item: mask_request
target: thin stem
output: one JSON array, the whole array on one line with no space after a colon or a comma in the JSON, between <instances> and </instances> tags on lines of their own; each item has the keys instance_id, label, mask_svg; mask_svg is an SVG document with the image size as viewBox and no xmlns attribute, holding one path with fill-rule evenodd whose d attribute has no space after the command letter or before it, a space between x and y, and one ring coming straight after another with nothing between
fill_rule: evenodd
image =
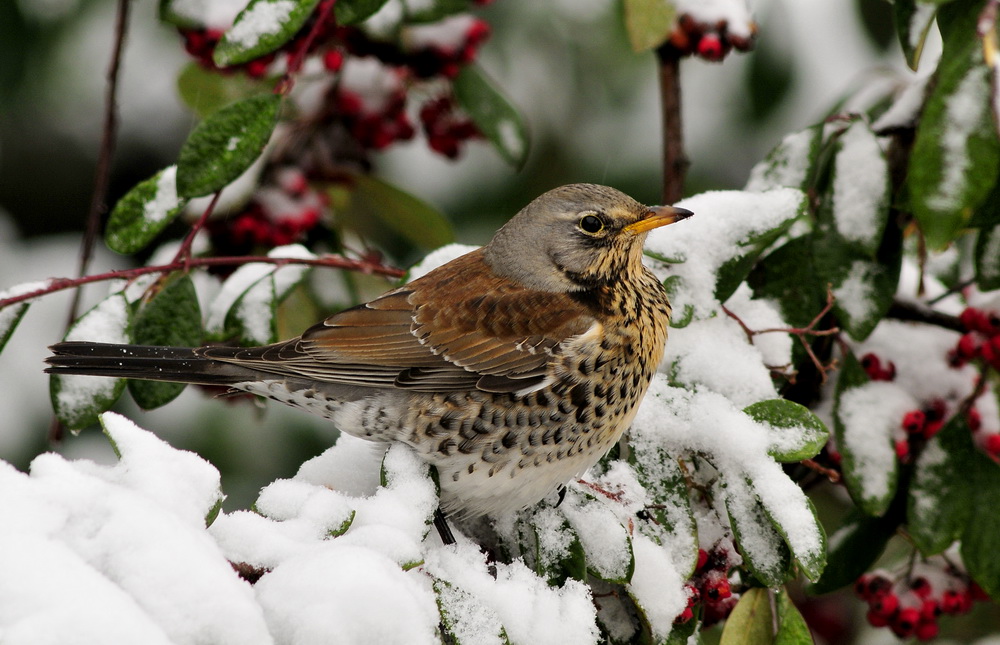
<instances>
[{"instance_id":1,"label":"thin stem","mask_svg":"<svg viewBox=\"0 0 1000 645\"><path fill-rule=\"evenodd\" d=\"M288 258L257 256L232 256L189 258L168 264L113 271L74 278L54 278L49 280L46 287L0 300L0 309L59 291L97 282L118 279L130 280L143 275L183 270L197 267L228 266L255 263L273 264L278 266L293 265L305 265L349 270L398 278L403 276L405 272L397 268L361 260L354 260L334 255L326 255L315 258Z\"/></svg>"},{"instance_id":2,"label":"thin stem","mask_svg":"<svg viewBox=\"0 0 1000 645\"><path fill-rule=\"evenodd\" d=\"M174 263L186 261L190 259L190 253L194 239L199 231L202 230L213 212L221 195L221 190L215 193L207 207L188 233L174 258Z\"/></svg>"},{"instance_id":3,"label":"thin stem","mask_svg":"<svg viewBox=\"0 0 1000 645\"><path fill-rule=\"evenodd\" d=\"M317 10L316 19L306 37L302 39L297 49L288 61L286 72L275 87L274 93L280 95L287 95L294 85L294 75L300 71L307 53L312 44L323 29L333 10L336 0L322 0Z\"/></svg>"},{"instance_id":4,"label":"thin stem","mask_svg":"<svg viewBox=\"0 0 1000 645\"><path fill-rule=\"evenodd\" d=\"M657 51L657 58L659 65L659 76L662 122L663 173L662 192L664 204L673 204L683 197L685 175L689 163L684 151L681 112L680 73L680 56L678 50L668 45L663 45Z\"/></svg>"},{"instance_id":5,"label":"thin stem","mask_svg":"<svg viewBox=\"0 0 1000 645\"><path fill-rule=\"evenodd\" d=\"M88 213L83 241L81 247L77 275L82 277L87 272L95 247L102 216L107 210L106 200L110 181L112 159L115 152L118 121L117 104L117 91L121 61L128 21L130 0L118 0L112 55L106 76L107 82L105 97L102 136L97 161L94 186ZM75 320L79 306L81 294L77 291L73 296L68 315L67 326Z\"/></svg>"}]
</instances>

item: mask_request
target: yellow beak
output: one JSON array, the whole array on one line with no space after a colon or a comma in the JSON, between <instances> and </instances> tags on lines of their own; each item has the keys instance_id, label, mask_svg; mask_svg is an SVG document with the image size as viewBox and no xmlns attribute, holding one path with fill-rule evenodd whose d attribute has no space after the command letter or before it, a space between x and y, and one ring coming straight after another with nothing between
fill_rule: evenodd
<instances>
[{"instance_id":1,"label":"yellow beak","mask_svg":"<svg viewBox=\"0 0 1000 645\"><path fill-rule=\"evenodd\" d=\"M624 227L624 230L634 234L638 234L685 219L693 215L692 212L686 209L669 206L653 206L648 208L642 219L636 221Z\"/></svg>"}]
</instances>

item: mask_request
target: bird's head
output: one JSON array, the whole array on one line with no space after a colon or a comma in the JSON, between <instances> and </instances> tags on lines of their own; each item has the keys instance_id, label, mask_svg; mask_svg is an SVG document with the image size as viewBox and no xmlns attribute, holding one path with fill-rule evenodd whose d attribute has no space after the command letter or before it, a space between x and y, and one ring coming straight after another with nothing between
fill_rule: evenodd
<instances>
[{"instance_id":1,"label":"bird's head","mask_svg":"<svg viewBox=\"0 0 1000 645\"><path fill-rule=\"evenodd\" d=\"M621 280L641 269L642 247L648 231L689 217L692 213L684 209L667 206L645 206L620 191L605 186L590 184L570 184L547 192L532 201L499 230L484 250L485 261L498 274L518 281L530 288L554 292L579 291Z\"/></svg>"}]
</instances>

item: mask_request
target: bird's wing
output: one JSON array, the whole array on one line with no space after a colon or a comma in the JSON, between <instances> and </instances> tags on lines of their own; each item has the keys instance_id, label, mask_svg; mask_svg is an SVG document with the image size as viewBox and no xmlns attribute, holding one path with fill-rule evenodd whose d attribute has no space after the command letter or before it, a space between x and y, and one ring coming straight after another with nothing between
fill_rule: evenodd
<instances>
[{"instance_id":1,"label":"bird's wing","mask_svg":"<svg viewBox=\"0 0 1000 645\"><path fill-rule=\"evenodd\" d=\"M584 333L596 322L590 310L565 294L534 291L492 273L477 250L409 284L362 305L340 312L306 331L300 338L264 348L238 350L206 349L205 356L253 365L263 370L353 385L406 388L421 391L457 391L477 388L493 392L512 392L531 389L544 381L551 358L565 339Z\"/></svg>"}]
</instances>

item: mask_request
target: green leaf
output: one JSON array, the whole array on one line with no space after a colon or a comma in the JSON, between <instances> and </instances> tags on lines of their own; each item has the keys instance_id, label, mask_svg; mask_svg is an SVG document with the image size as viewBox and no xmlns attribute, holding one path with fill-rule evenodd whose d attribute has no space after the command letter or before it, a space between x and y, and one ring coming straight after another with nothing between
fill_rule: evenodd
<instances>
[{"instance_id":1,"label":"green leaf","mask_svg":"<svg viewBox=\"0 0 1000 645\"><path fill-rule=\"evenodd\" d=\"M1000 514L994 511L1000 507L1000 465L977 450L973 456L972 485L973 495L972 508L976 510L974 518L967 522L961 540L961 556L968 572L977 583L994 599L1000 598ZM955 477L969 474L967 473L955 473Z\"/></svg>"},{"instance_id":2,"label":"green leaf","mask_svg":"<svg viewBox=\"0 0 1000 645\"><path fill-rule=\"evenodd\" d=\"M834 415L834 431L838 447L842 456L842 471L848 492L861 510L870 515L881 515L886 512L895 494L898 475L898 469L890 433L881 428L852 428L853 433L878 431L886 435L884 440L888 443L887 454L892 456L884 463L872 463L872 456L867 451L856 454L854 444L846 438L846 429L840 413L841 403L850 391L868 384L869 378L853 353L849 352L844 356L835 394ZM887 481L884 490L880 490L870 479L870 473L877 470L885 471ZM866 443L859 451L869 447Z\"/></svg>"},{"instance_id":3,"label":"green leaf","mask_svg":"<svg viewBox=\"0 0 1000 645\"><path fill-rule=\"evenodd\" d=\"M768 590L760 587L754 587L744 592L739 601L726 620L720 641L720 645L771 645L773 641L773 622Z\"/></svg>"},{"instance_id":4,"label":"green leaf","mask_svg":"<svg viewBox=\"0 0 1000 645\"><path fill-rule=\"evenodd\" d=\"M193 281L187 273L168 281L159 293L141 307L134 317L132 329L133 343L143 345L193 347L201 344L203 337L201 322L201 313ZM185 389L186 384L136 380L128 380L128 388L134 400L142 409L152 409L162 406L177 397Z\"/></svg>"},{"instance_id":5,"label":"green leaf","mask_svg":"<svg viewBox=\"0 0 1000 645\"><path fill-rule=\"evenodd\" d=\"M969 227L988 228L1000 225L1000 176L998 176L990 193L973 215L969 223Z\"/></svg>"},{"instance_id":6,"label":"green leaf","mask_svg":"<svg viewBox=\"0 0 1000 645\"><path fill-rule=\"evenodd\" d=\"M925 556L941 553L960 537L974 510L972 506L973 492L970 487L971 481L966 475L974 469L975 450L970 439L971 431L961 414L955 415L938 434L929 441L915 463L913 479L909 488L907 518L909 533L915 544Z\"/></svg>"},{"instance_id":7,"label":"green leaf","mask_svg":"<svg viewBox=\"0 0 1000 645\"><path fill-rule=\"evenodd\" d=\"M98 415L111 407L125 389L125 380L91 376L52 374L50 381L50 394L55 415L67 428L80 429L96 423ZM68 330L64 340L70 341L74 340L119 343L128 343L129 309L124 293L119 292L110 296L96 305L77 320Z\"/></svg>"},{"instance_id":8,"label":"green leaf","mask_svg":"<svg viewBox=\"0 0 1000 645\"><path fill-rule=\"evenodd\" d=\"M222 74L208 69L193 61L184 67L177 79L177 87L179 95L183 102L197 114L200 118L204 119L226 106L234 102L271 91L274 82L263 79L256 79L244 74Z\"/></svg>"},{"instance_id":9,"label":"green leaf","mask_svg":"<svg viewBox=\"0 0 1000 645\"><path fill-rule=\"evenodd\" d=\"M414 244L426 249L438 248L453 241L454 235L449 221L436 209L414 196L369 175L356 174L351 176L349 200L338 210L338 216L349 222L352 228L366 235L376 235L379 228L386 227Z\"/></svg>"},{"instance_id":10,"label":"green leaf","mask_svg":"<svg viewBox=\"0 0 1000 645\"><path fill-rule=\"evenodd\" d=\"M957 3L941 9L939 20L944 37L944 49L938 68L937 82L925 105L910 158L908 183L912 208L930 249L939 249L951 242L970 221L971 217L993 188L1000 165L1000 142L991 112L991 68L985 64L975 32L978 13L965 3Z\"/></svg>"},{"instance_id":11,"label":"green leaf","mask_svg":"<svg viewBox=\"0 0 1000 645\"><path fill-rule=\"evenodd\" d=\"M769 454L778 462L796 462L813 457L819 453L829 438L829 432L824 423L805 406L785 399L772 399L755 403L743 409L748 416L768 427L770 436Z\"/></svg>"},{"instance_id":12,"label":"green leaf","mask_svg":"<svg viewBox=\"0 0 1000 645\"><path fill-rule=\"evenodd\" d=\"M784 538L777 529L754 491L750 482L739 479L726 482L725 501L732 529L745 565L751 574L763 585L769 587L778 587L791 577L792 563L792 555Z\"/></svg>"},{"instance_id":13,"label":"green leaf","mask_svg":"<svg viewBox=\"0 0 1000 645\"><path fill-rule=\"evenodd\" d=\"M472 64L464 67L455 79L453 85L455 96L460 106L468 114L482 134L487 138L505 160L517 169L522 168L527 158L529 150L529 138L527 128L519 113L491 82L477 65Z\"/></svg>"},{"instance_id":14,"label":"green leaf","mask_svg":"<svg viewBox=\"0 0 1000 645\"><path fill-rule=\"evenodd\" d=\"M232 27L224 33L213 53L213 60L220 68L246 63L277 50L294 36L312 14L319 0L252 0L237 16Z\"/></svg>"},{"instance_id":15,"label":"green leaf","mask_svg":"<svg viewBox=\"0 0 1000 645\"><path fill-rule=\"evenodd\" d=\"M363 21L377 13L388 0L338 0L334 7L334 12L337 24L341 26L349 26Z\"/></svg>"},{"instance_id":16,"label":"green leaf","mask_svg":"<svg viewBox=\"0 0 1000 645\"><path fill-rule=\"evenodd\" d=\"M976 282L979 290L988 291L1000 289L1000 224L990 228L985 228L980 231L977 240L975 251Z\"/></svg>"},{"instance_id":17,"label":"green leaf","mask_svg":"<svg viewBox=\"0 0 1000 645\"><path fill-rule=\"evenodd\" d=\"M177 174L177 192L181 197L190 198L211 194L221 189L238 177L260 156L276 125L281 98L270 93L238 101L220 110L199 124L188 138L180 151Z\"/></svg>"},{"instance_id":18,"label":"green leaf","mask_svg":"<svg viewBox=\"0 0 1000 645\"><path fill-rule=\"evenodd\" d=\"M635 52L640 52L657 47L666 41L674 24L676 15L676 9L672 0L624 0L624 20L630 43Z\"/></svg>"},{"instance_id":19,"label":"green leaf","mask_svg":"<svg viewBox=\"0 0 1000 645\"><path fill-rule=\"evenodd\" d=\"M6 307L0 311L0 352L4 348L29 307L29 303L25 302Z\"/></svg>"},{"instance_id":20,"label":"green leaf","mask_svg":"<svg viewBox=\"0 0 1000 645\"><path fill-rule=\"evenodd\" d=\"M857 510L852 510L842 522L839 529L829 538L827 564L822 576L818 581L809 586L808 591L813 594L822 594L835 591L853 583L881 556L889 540L894 534L902 519L902 514L890 511L881 517L872 517L864 514Z\"/></svg>"},{"instance_id":21,"label":"green leaf","mask_svg":"<svg viewBox=\"0 0 1000 645\"><path fill-rule=\"evenodd\" d=\"M810 630L805 620L785 590L776 591L777 617L778 631L774 638L774 645L810 645L814 643Z\"/></svg>"},{"instance_id":22,"label":"green leaf","mask_svg":"<svg viewBox=\"0 0 1000 645\"><path fill-rule=\"evenodd\" d=\"M893 7L894 11L894 20L898 38L908 65L913 71L917 70L925 42L937 11L936 5L932 2L914 0L895 0Z\"/></svg>"},{"instance_id":23,"label":"green leaf","mask_svg":"<svg viewBox=\"0 0 1000 645\"><path fill-rule=\"evenodd\" d=\"M509 645L510 641L497 612L482 602L479 598L441 578L432 577L432 586L441 619L440 623L442 642L458 645L466 645L470 642L501 645ZM469 641L462 640L462 637L469 637Z\"/></svg>"},{"instance_id":24,"label":"green leaf","mask_svg":"<svg viewBox=\"0 0 1000 645\"><path fill-rule=\"evenodd\" d=\"M825 301L825 286L816 273L813 262L813 240L811 234L790 240L758 262L747 278L755 297L772 299L778 302L783 319L793 326L806 327L822 309Z\"/></svg>"},{"instance_id":25,"label":"green leaf","mask_svg":"<svg viewBox=\"0 0 1000 645\"><path fill-rule=\"evenodd\" d=\"M132 254L144 248L180 214L187 201L179 198L176 191L176 166L170 166L150 178L139 183L118 201L109 218L105 233L106 244L112 250L122 254Z\"/></svg>"}]
</instances>

